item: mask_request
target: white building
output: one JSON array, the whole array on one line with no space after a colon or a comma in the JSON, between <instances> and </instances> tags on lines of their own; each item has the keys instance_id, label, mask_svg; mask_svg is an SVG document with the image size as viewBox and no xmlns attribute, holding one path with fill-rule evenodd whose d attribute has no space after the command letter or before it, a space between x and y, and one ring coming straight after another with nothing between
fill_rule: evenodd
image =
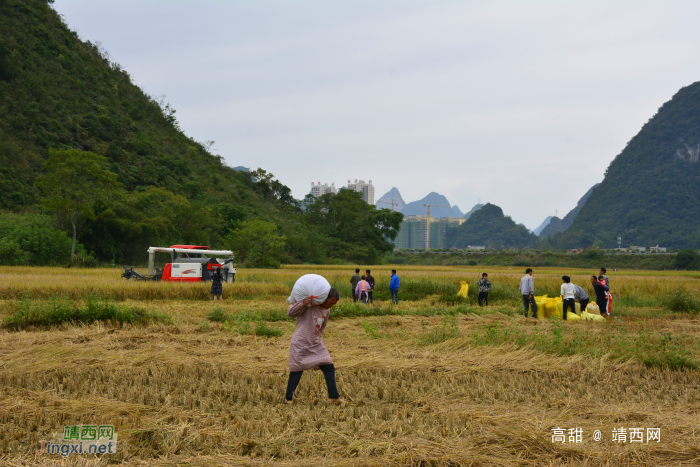
<instances>
[{"instance_id":1,"label":"white building","mask_svg":"<svg viewBox=\"0 0 700 467\"><path fill-rule=\"evenodd\" d=\"M667 247L661 247L657 245L658 246L654 246L650 247L650 252L665 253L667 252Z\"/></svg>"},{"instance_id":2,"label":"white building","mask_svg":"<svg viewBox=\"0 0 700 467\"><path fill-rule=\"evenodd\" d=\"M363 199L366 203L373 205L375 204L374 198L375 196L374 188L372 184L372 180L369 180L369 183L365 183L363 179L358 181L356 178L354 183L350 180L348 180L348 189L361 193L362 193Z\"/></svg>"},{"instance_id":3,"label":"white building","mask_svg":"<svg viewBox=\"0 0 700 467\"><path fill-rule=\"evenodd\" d=\"M320 181L316 186L312 181L310 186L312 186L310 194L317 198L325 194L338 194L333 182L330 186L327 183L322 185Z\"/></svg>"}]
</instances>

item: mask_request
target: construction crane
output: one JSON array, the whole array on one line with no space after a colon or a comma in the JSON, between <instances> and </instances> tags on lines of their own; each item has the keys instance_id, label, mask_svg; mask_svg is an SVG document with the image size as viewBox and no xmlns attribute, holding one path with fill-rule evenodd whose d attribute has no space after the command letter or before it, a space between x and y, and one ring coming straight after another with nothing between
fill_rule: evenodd
<instances>
[{"instance_id":1,"label":"construction crane","mask_svg":"<svg viewBox=\"0 0 700 467\"><path fill-rule=\"evenodd\" d=\"M382 201L380 200L376 202L379 203L387 204L391 205L391 208L392 212L395 211L394 207L399 205L393 201L395 200L393 200L392 198L391 203L384 201Z\"/></svg>"},{"instance_id":2,"label":"construction crane","mask_svg":"<svg viewBox=\"0 0 700 467\"><path fill-rule=\"evenodd\" d=\"M432 207L445 207L449 208L452 206L439 205L425 204L422 206L427 207L427 217L426 222L425 229L423 229L423 235L424 249L429 251L430 247L430 218L431 220L430 209Z\"/></svg>"}]
</instances>

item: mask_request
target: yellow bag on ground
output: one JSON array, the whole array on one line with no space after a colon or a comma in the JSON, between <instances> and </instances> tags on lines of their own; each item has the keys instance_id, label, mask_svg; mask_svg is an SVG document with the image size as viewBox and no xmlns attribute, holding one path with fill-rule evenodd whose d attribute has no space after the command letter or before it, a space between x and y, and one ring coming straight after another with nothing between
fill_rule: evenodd
<instances>
[{"instance_id":1,"label":"yellow bag on ground","mask_svg":"<svg viewBox=\"0 0 700 467\"><path fill-rule=\"evenodd\" d=\"M567 320L570 321L576 321L581 320L581 317L574 313L567 312Z\"/></svg>"},{"instance_id":2,"label":"yellow bag on ground","mask_svg":"<svg viewBox=\"0 0 700 467\"><path fill-rule=\"evenodd\" d=\"M468 293L469 287L468 283L464 281L460 281L461 287L461 288L457 295L466 298L468 297Z\"/></svg>"},{"instance_id":3,"label":"yellow bag on ground","mask_svg":"<svg viewBox=\"0 0 700 467\"><path fill-rule=\"evenodd\" d=\"M600 310L597 304L593 302L594 303L589 303L587 306L586 312L590 313L591 314L596 314L600 316Z\"/></svg>"},{"instance_id":4,"label":"yellow bag on ground","mask_svg":"<svg viewBox=\"0 0 700 467\"><path fill-rule=\"evenodd\" d=\"M581 304L578 302L576 302L575 305L575 313L580 316L581 314Z\"/></svg>"},{"instance_id":5,"label":"yellow bag on ground","mask_svg":"<svg viewBox=\"0 0 700 467\"><path fill-rule=\"evenodd\" d=\"M542 319L546 318L545 304L547 299L547 295L542 295L544 296L536 296L534 297L536 305L537 305L537 317L538 319ZM530 307L530 313L532 308L533 307Z\"/></svg>"},{"instance_id":6,"label":"yellow bag on ground","mask_svg":"<svg viewBox=\"0 0 700 467\"><path fill-rule=\"evenodd\" d=\"M551 298L546 300L545 305L546 317L552 319L563 319L563 305L560 298L557 301L557 298Z\"/></svg>"},{"instance_id":7,"label":"yellow bag on ground","mask_svg":"<svg viewBox=\"0 0 700 467\"><path fill-rule=\"evenodd\" d=\"M583 312L581 318L581 319L585 320L596 321L605 321L603 320L606 319L599 315L592 314L587 312Z\"/></svg>"}]
</instances>

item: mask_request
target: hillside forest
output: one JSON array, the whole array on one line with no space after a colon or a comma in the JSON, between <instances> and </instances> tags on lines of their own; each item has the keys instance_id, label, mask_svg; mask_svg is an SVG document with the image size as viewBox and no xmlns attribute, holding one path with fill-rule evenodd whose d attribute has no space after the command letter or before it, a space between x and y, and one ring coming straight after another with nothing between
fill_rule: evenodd
<instances>
[{"instance_id":1,"label":"hillside forest","mask_svg":"<svg viewBox=\"0 0 700 467\"><path fill-rule=\"evenodd\" d=\"M211 153L212 141L199 142L185 135L179 126L175 110L161 97L150 96L133 83L129 73L97 43L82 40L65 24L49 2L38 0L0 0L0 191L0 264L142 264L148 247L181 244L207 245L219 249L233 249L239 261L258 266L276 266L283 262L326 263L356 261L372 263L391 250L403 215L363 203L359 193L345 192L334 198L295 200L289 189L266 170L235 170L224 163L223 157Z\"/></svg>"}]
</instances>

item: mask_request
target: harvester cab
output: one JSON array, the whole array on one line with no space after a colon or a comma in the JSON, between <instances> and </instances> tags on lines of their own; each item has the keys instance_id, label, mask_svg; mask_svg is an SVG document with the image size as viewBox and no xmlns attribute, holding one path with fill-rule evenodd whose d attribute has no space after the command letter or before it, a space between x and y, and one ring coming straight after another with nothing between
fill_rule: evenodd
<instances>
[{"instance_id":1,"label":"harvester cab","mask_svg":"<svg viewBox=\"0 0 700 467\"><path fill-rule=\"evenodd\" d=\"M148 266L148 276L155 276L155 252L170 253L171 261L165 265L159 279L163 281L186 282L194 282L209 281L214 273L218 270L222 273L225 282L231 283L235 281L236 270L233 266L233 252L229 250L210 250L208 246L180 245L174 245L170 247L151 247L147 250L149 255ZM222 256L226 259L217 259L212 256Z\"/></svg>"}]
</instances>

